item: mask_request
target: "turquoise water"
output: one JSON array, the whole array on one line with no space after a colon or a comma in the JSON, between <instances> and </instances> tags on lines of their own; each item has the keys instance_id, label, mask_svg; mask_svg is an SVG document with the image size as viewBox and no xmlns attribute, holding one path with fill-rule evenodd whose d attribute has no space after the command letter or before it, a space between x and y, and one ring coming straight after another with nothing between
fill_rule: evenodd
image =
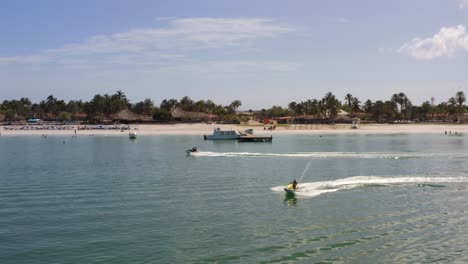
<instances>
[{"instance_id":1,"label":"turquoise water","mask_svg":"<svg viewBox=\"0 0 468 264\"><path fill-rule=\"evenodd\" d=\"M428 135L364 135L288 136L274 136L274 143L247 143L203 141L201 136L142 136L132 141L125 137L52 137L0 136L0 263L303 263L326 262L383 263L468 261L467 237L468 229L468 139L462 136ZM294 197L286 197L281 186L302 176L301 191ZM196 145L202 151L194 156L185 156L185 150Z\"/></svg>"}]
</instances>

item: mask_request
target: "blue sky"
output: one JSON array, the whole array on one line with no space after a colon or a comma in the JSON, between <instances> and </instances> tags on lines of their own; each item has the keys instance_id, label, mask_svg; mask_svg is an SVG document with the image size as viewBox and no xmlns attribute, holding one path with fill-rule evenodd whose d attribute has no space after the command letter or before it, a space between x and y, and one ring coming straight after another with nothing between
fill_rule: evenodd
<instances>
[{"instance_id":1,"label":"blue sky","mask_svg":"<svg viewBox=\"0 0 468 264\"><path fill-rule=\"evenodd\" d=\"M251 0L223 1L219 0L183 1L122 1L118 0L52 1L2 0L0 4L0 100L29 97L36 103L51 94L59 98L90 100L95 93L113 93L117 90L123 90L133 103L149 97L158 104L165 98L180 98L187 95L196 100L209 99L225 104L237 99L242 101L242 109L257 109L274 105L286 106L288 102L321 97L330 90L342 100L348 92L362 100L389 99L393 93L405 92L417 105L434 95L436 103L445 101L459 90L468 91L468 0L394 0L390 1L364 0L347 1L329 0L259 1Z\"/></svg>"}]
</instances>

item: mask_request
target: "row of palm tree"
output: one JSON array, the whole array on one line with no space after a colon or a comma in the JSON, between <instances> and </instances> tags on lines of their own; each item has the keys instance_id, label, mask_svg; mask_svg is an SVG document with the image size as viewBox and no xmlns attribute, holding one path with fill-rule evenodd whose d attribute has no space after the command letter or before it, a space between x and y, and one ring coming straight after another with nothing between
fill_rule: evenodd
<instances>
[{"instance_id":1,"label":"row of palm tree","mask_svg":"<svg viewBox=\"0 0 468 264\"><path fill-rule=\"evenodd\" d=\"M187 96L183 96L180 100L174 99L164 99L161 103L159 108L169 111L175 107L181 108L183 110L189 112L201 112L205 113L221 115L228 114L232 114L236 112L236 111L242 104L240 100L234 100L231 104L224 106L223 105L214 103L212 100L204 100L194 101Z\"/></svg>"},{"instance_id":2,"label":"row of palm tree","mask_svg":"<svg viewBox=\"0 0 468 264\"><path fill-rule=\"evenodd\" d=\"M32 103L29 98L21 98L17 100L4 100L0 105L0 117L8 121L19 120L30 118L40 118L46 120L75 120L85 116L89 120L100 121L126 108L140 115L152 116L154 120L165 121L172 120L171 112L175 107L188 112L200 112L217 115L222 119L233 121L239 121L239 116L235 113L241 105L241 101L235 100L228 105L217 104L211 100L203 100L195 101L187 96L177 99L164 99L157 107L150 98L131 104L124 92L118 91L113 94L96 94L90 101L84 102L80 100L71 100L67 102L58 99L51 95L37 103ZM463 90L458 92L446 101L436 105L434 97L418 106L414 105L405 93L395 93L387 101L379 100L375 101L367 100L363 103L357 98L348 93L344 98L344 103L340 102L333 93L327 92L322 99L309 99L299 102L294 101L289 103L287 108L276 106L258 111L249 110L256 118L291 116L297 118L304 118L320 120L324 122L334 122L340 110L346 111L352 116L358 116L364 119L386 122L392 122L396 121L405 122L411 120L427 121L436 120L462 122L466 108L464 104L466 100Z\"/></svg>"},{"instance_id":3,"label":"row of palm tree","mask_svg":"<svg viewBox=\"0 0 468 264\"><path fill-rule=\"evenodd\" d=\"M152 116L155 120L168 121L172 120L171 111L176 107L189 112L198 112L211 113L222 117L235 115L236 111L241 105L241 101L237 100L226 106L216 104L211 100L206 100L194 101L187 96L180 99L164 99L158 108L150 98L147 98L142 101L132 104L127 98L124 92L118 91L112 95L106 94L96 94L90 101L86 102L79 100L71 100L67 102L58 99L52 95L43 100L38 103L32 103L29 98L22 98L18 100L4 100L0 105L0 112L5 120L10 121L24 120L30 118L38 118L46 120L58 120L62 121L79 119L85 116L88 120L101 121L118 112L124 109L128 109L138 114L148 116Z\"/></svg>"},{"instance_id":4,"label":"row of palm tree","mask_svg":"<svg viewBox=\"0 0 468 264\"><path fill-rule=\"evenodd\" d=\"M338 113L341 108L341 103L331 92L327 92L322 99L310 99L303 101L299 103L295 102L291 102L288 104L288 108L296 117L302 115L309 115L314 117L312 118L318 118L323 119L329 121L333 121L337 117Z\"/></svg>"},{"instance_id":5,"label":"row of palm tree","mask_svg":"<svg viewBox=\"0 0 468 264\"><path fill-rule=\"evenodd\" d=\"M347 112L352 116L358 116L365 119L384 122L392 122L396 121L405 122L412 120L421 121L430 121L435 120L461 122L466 109L464 105L465 99L464 91L458 91L455 96L450 98L447 102L443 102L437 105L434 104L435 99L432 97L430 102L426 101L419 106L413 105L411 101L405 93L396 93L392 95L390 99L385 101L379 100L376 101L366 100L362 105L360 100L348 93L344 98L344 103L341 103L330 91L321 99L310 99L299 102L294 101L289 103L287 108L275 106L269 109L262 109L258 114L262 117L287 116L292 115L297 119L302 118L314 119L326 122L333 122L337 116L339 110L343 110Z\"/></svg>"}]
</instances>

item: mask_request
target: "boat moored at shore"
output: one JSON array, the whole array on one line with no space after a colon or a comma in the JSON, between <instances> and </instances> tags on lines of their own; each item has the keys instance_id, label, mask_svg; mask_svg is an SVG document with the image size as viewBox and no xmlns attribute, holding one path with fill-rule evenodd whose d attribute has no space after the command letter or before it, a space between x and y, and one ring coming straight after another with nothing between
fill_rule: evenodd
<instances>
[{"instance_id":1,"label":"boat moored at shore","mask_svg":"<svg viewBox=\"0 0 468 264\"><path fill-rule=\"evenodd\" d=\"M239 132L235 130L221 130L219 127L214 129L212 135L204 135L204 139L207 140L236 140L243 135Z\"/></svg>"},{"instance_id":2,"label":"boat moored at shore","mask_svg":"<svg viewBox=\"0 0 468 264\"><path fill-rule=\"evenodd\" d=\"M219 128L215 128L212 135L205 135L203 136L205 140L237 140L240 142L272 142L272 136L255 136L253 135L253 131L252 129L246 130L246 133L242 133L238 131L234 130L222 130Z\"/></svg>"}]
</instances>

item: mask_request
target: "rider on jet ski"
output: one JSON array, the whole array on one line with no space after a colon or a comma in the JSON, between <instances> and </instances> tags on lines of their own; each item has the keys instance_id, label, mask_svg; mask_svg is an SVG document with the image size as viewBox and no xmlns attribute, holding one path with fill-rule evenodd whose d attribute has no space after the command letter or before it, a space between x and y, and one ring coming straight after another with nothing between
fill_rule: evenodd
<instances>
[{"instance_id":1,"label":"rider on jet ski","mask_svg":"<svg viewBox=\"0 0 468 264\"><path fill-rule=\"evenodd\" d=\"M294 191L298 189L297 182L295 179L293 181L289 183L285 189L294 190Z\"/></svg>"},{"instance_id":2,"label":"rider on jet ski","mask_svg":"<svg viewBox=\"0 0 468 264\"><path fill-rule=\"evenodd\" d=\"M297 182L294 178L293 182L291 182L293 190L296 190L297 188Z\"/></svg>"}]
</instances>

